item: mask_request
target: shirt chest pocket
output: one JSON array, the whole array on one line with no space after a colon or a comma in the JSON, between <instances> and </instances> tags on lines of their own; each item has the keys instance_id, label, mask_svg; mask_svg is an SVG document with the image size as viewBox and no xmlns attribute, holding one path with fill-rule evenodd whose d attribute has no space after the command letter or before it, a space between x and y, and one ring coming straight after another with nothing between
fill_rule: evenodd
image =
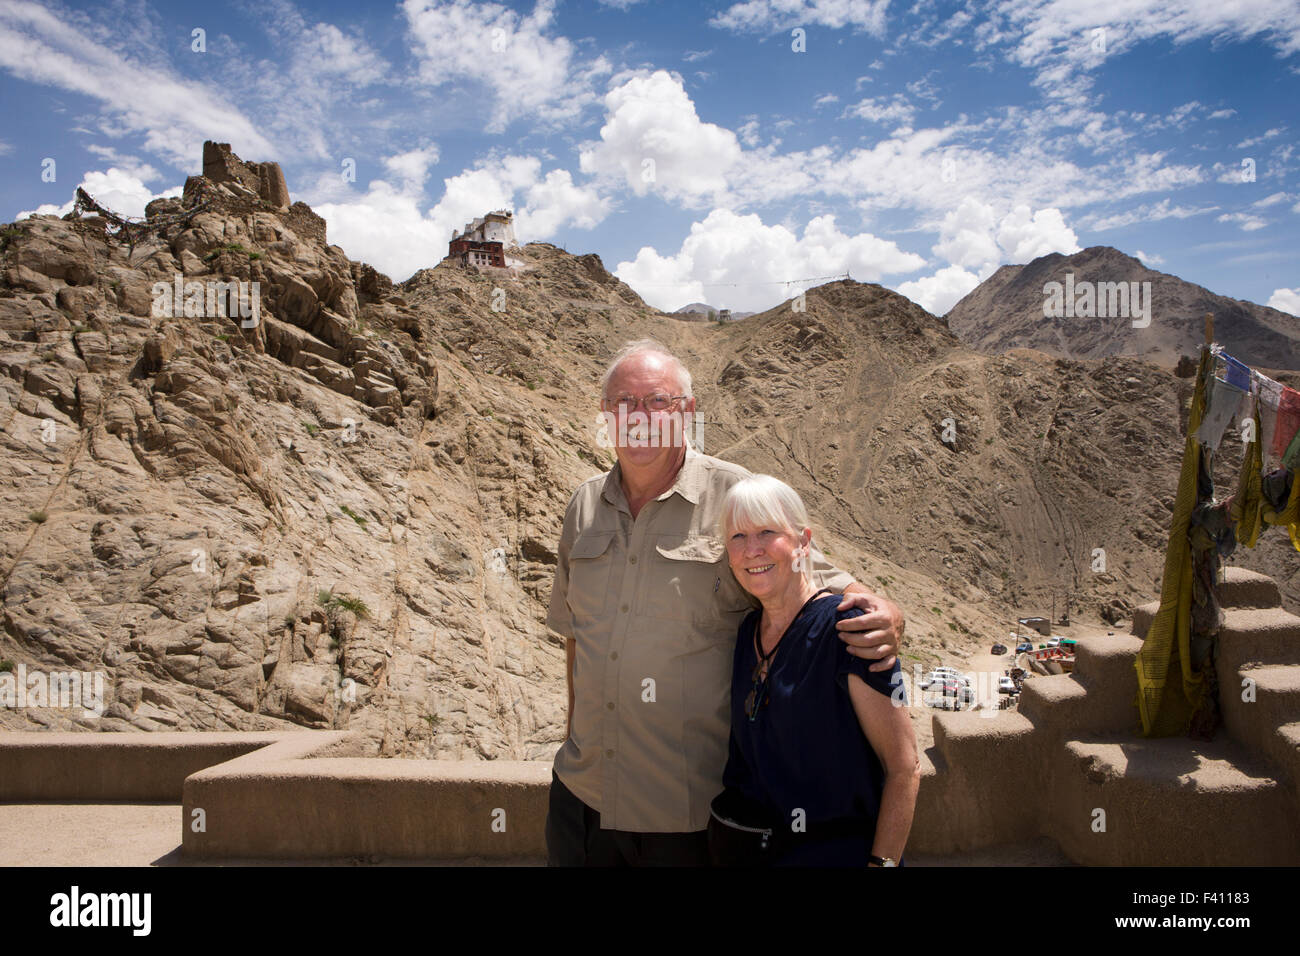
<instances>
[{"instance_id":1,"label":"shirt chest pocket","mask_svg":"<svg viewBox=\"0 0 1300 956\"><path fill-rule=\"evenodd\" d=\"M641 589L642 613L649 617L670 620L718 624L750 609L750 599L735 581L726 559L726 550L722 543L708 535L662 535L655 544L648 570L650 574Z\"/></svg>"},{"instance_id":2,"label":"shirt chest pocket","mask_svg":"<svg viewBox=\"0 0 1300 956\"><path fill-rule=\"evenodd\" d=\"M603 614L608 596L615 549L612 544L615 532L590 532L577 537L572 544L569 555L568 587L566 598L576 623L587 623Z\"/></svg>"}]
</instances>

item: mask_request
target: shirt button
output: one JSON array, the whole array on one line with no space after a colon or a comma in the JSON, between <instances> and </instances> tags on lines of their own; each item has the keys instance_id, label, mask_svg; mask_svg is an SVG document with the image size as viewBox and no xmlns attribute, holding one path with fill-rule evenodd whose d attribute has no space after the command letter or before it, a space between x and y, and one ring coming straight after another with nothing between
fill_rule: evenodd
<instances>
[{"instance_id":1,"label":"shirt button","mask_svg":"<svg viewBox=\"0 0 1300 956\"><path fill-rule=\"evenodd\" d=\"M608 749L605 753L607 758L614 758L614 750Z\"/></svg>"},{"instance_id":2,"label":"shirt button","mask_svg":"<svg viewBox=\"0 0 1300 956\"><path fill-rule=\"evenodd\" d=\"M607 709L611 711L615 709L615 704L612 702L608 702L607 705Z\"/></svg>"},{"instance_id":3,"label":"shirt button","mask_svg":"<svg viewBox=\"0 0 1300 956\"><path fill-rule=\"evenodd\" d=\"M629 559L629 563L632 564L636 564L637 562L637 558L635 555L631 555Z\"/></svg>"},{"instance_id":4,"label":"shirt button","mask_svg":"<svg viewBox=\"0 0 1300 956\"><path fill-rule=\"evenodd\" d=\"M617 660L619 655L617 651L615 651L610 654L610 659L613 660Z\"/></svg>"}]
</instances>

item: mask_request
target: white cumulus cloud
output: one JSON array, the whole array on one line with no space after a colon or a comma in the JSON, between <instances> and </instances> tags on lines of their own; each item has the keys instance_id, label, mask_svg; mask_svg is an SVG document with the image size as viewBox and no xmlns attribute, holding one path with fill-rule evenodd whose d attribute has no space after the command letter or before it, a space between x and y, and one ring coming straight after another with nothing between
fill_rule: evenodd
<instances>
[{"instance_id":1,"label":"white cumulus cloud","mask_svg":"<svg viewBox=\"0 0 1300 956\"><path fill-rule=\"evenodd\" d=\"M732 178L729 174L742 158L742 150L735 132L701 120L679 77L658 71L633 76L611 89L605 98L607 118L599 133L600 141L586 144L580 152L580 170L609 181L618 182L639 196L650 192L697 207L726 194Z\"/></svg>"},{"instance_id":2,"label":"white cumulus cloud","mask_svg":"<svg viewBox=\"0 0 1300 956\"><path fill-rule=\"evenodd\" d=\"M407 189L417 189L422 187L427 178L430 166L437 163L439 156L439 149L433 145L422 148L414 149L388 157L384 160L385 166L399 178Z\"/></svg>"},{"instance_id":3,"label":"white cumulus cloud","mask_svg":"<svg viewBox=\"0 0 1300 956\"><path fill-rule=\"evenodd\" d=\"M566 224L578 229L591 229L606 217L612 204L591 186L575 184L567 170L552 170L544 174L538 157L506 156L444 179L442 197L430 208L424 209L423 191L416 185L427 173L428 150L401 154L385 161L398 183L380 179L371 181L363 195L338 198L337 189L332 192L333 201L314 204L314 210L327 220L330 240L344 248L352 258L365 261L399 281L442 260L453 232L490 210L505 208L515 212L515 235L521 243L552 238Z\"/></svg>"},{"instance_id":4,"label":"white cumulus cloud","mask_svg":"<svg viewBox=\"0 0 1300 956\"><path fill-rule=\"evenodd\" d=\"M668 312L694 300L740 311L762 311L832 276L848 272L858 281L878 281L883 275L911 272L924 265L924 259L870 233L846 234L837 227L833 215L818 216L807 223L801 237L783 225L765 225L757 214L741 215L729 210L715 209L702 221L696 221L677 252L665 255L648 246L641 249L634 260L620 262L614 272L651 304Z\"/></svg>"},{"instance_id":5,"label":"white cumulus cloud","mask_svg":"<svg viewBox=\"0 0 1300 956\"><path fill-rule=\"evenodd\" d=\"M530 116L547 122L573 118L596 99L590 83L610 70L603 56L588 63L579 63L571 40L554 32L555 0L537 0L531 13L523 14L497 3L481 3L468 0L405 0L401 7L414 40L421 81L433 87L456 87L467 82L490 93L491 113L486 128L491 132L500 132L513 120Z\"/></svg>"},{"instance_id":6,"label":"white cumulus cloud","mask_svg":"<svg viewBox=\"0 0 1300 956\"><path fill-rule=\"evenodd\" d=\"M933 252L953 265L973 271L984 279L1003 263L1023 263L1052 252L1070 254L1080 251L1077 235L1066 223L1060 209L1046 208L1033 211L1026 205L1018 205L999 215L992 205L968 196L941 220L939 241L931 248ZM953 281L955 275L949 274L948 281Z\"/></svg>"},{"instance_id":7,"label":"white cumulus cloud","mask_svg":"<svg viewBox=\"0 0 1300 956\"><path fill-rule=\"evenodd\" d=\"M962 298L976 287L980 281L979 276L955 264L941 269L932 275L900 284L895 291L920 305L934 315L944 315Z\"/></svg>"},{"instance_id":8,"label":"white cumulus cloud","mask_svg":"<svg viewBox=\"0 0 1300 956\"><path fill-rule=\"evenodd\" d=\"M1040 209L1031 213L1029 206L1016 206L1000 223L997 235L998 243L1012 262L1026 262L1043 255L1054 252L1070 254L1080 251L1076 234L1067 226L1059 209L1054 208Z\"/></svg>"},{"instance_id":9,"label":"white cumulus cloud","mask_svg":"<svg viewBox=\"0 0 1300 956\"><path fill-rule=\"evenodd\" d=\"M1300 288L1280 288L1275 290L1266 304L1270 307L1300 317Z\"/></svg>"}]
</instances>

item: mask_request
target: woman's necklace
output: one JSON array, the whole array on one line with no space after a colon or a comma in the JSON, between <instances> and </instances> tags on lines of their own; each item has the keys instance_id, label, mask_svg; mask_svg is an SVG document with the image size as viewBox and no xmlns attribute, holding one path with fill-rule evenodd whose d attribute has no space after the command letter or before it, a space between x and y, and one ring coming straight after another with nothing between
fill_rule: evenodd
<instances>
[{"instance_id":1,"label":"woman's necklace","mask_svg":"<svg viewBox=\"0 0 1300 956\"><path fill-rule=\"evenodd\" d=\"M762 648L762 642L760 636L762 628L762 613L760 610L760 618L755 629L754 640L757 661L755 673L758 679L765 681L769 671L771 662L784 636L784 632L779 636L769 652L763 653Z\"/></svg>"},{"instance_id":2,"label":"woman's necklace","mask_svg":"<svg viewBox=\"0 0 1300 956\"><path fill-rule=\"evenodd\" d=\"M760 608L760 616L754 627L753 638L755 650L758 660L751 676L752 686L746 701L746 713L750 721L755 720L760 708L768 703L768 678L772 662L785 634L812 601L829 589L823 588L814 593L801 607L767 653L763 653L760 637L763 612Z\"/></svg>"}]
</instances>

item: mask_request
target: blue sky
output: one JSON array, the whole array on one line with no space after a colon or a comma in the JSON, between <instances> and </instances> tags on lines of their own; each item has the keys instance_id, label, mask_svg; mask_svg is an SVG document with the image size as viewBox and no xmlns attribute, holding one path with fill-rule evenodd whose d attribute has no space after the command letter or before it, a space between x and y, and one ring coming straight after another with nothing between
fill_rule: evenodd
<instances>
[{"instance_id":1,"label":"blue sky","mask_svg":"<svg viewBox=\"0 0 1300 956\"><path fill-rule=\"evenodd\" d=\"M200 172L202 140L228 141L244 159L280 161L291 192L328 220L330 241L400 280L444 256L452 229L494 207L514 209L518 239L553 241L576 253L593 252L652 304L669 310L696 299L739 310L762 310L833 274L884 283L940 314L1001 265L1105 243L1220 293L1300 313L1300 150L1300 4L1296 0L1028 1L899 4L883 0L749 0L743 3L408 0L402 3L211 2L0 3L0 219L67 210L78 183L111 208L137 216L154 196L178 194L186 176Z\"/></svg>"}]
</instances>

